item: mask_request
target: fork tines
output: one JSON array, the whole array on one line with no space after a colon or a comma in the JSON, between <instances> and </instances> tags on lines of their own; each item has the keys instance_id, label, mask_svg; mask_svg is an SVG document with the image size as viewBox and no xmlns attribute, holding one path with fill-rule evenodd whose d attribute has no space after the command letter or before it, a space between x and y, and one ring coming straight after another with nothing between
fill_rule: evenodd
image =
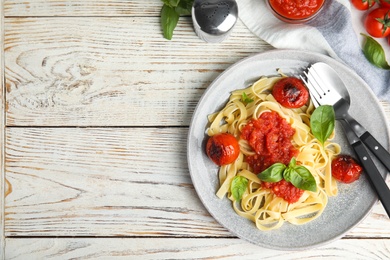
<instances>
[{"instance_id":1,"label":"fork tines","mask_svg":"<svg viewBox=\"0 0 390 260\"><path fill-rule=\"evenodd\" d=\"M310 95L313 102L316 107L322 105L333 105L341 96L335 91L331 85L331 82L327 81L327 77L326 72L318 72L313 66L309 66L307 70L303 72L304 76L300 75L300 77L305 83L309 90Z\"/></svg>"}]
</instances>

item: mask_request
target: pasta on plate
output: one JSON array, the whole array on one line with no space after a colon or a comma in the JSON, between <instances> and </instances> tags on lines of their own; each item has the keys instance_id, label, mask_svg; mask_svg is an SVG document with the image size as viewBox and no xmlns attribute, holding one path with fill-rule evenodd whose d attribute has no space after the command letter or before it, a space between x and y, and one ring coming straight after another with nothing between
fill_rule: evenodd
<instances>
[{"instance_id":1,"label":"pasta on plate","mask_svg":"<svg viewBox=\"0 0 390 260\"><path fill-rule=\"evenodd\" d=\"M221 166L218 173L220 186L216 194L221 199L226 196L232 201L232 205L237 214L254 222L257 228L261 230L267 230L276 229L282 226L284 222L298 225L306 223L319 217L327 205L328 197L337 195L337 184L331 173L331 160L342 151L340 146L332 141L334 134L323 144L312 135L310 127L310 118L315 108L311 102L300 108L291 109L281 106L274 98L271 92L275 83L285 76L262 77L246 89L236 90L232 92L228 101L221 110L208 116L209 125L207 131L208 137L220 133L229 133L233 135L239 140L240 152L238 157L233 163ZM252 118L257 119L262 113L275 111L290 124L295 130L291 143L297 148L299 152L296 158L297 163L306 167L315 179L317 187L316 192L305 190L297 202L289 203L282 198L278 197L269 190L262 187L261 181L251 167L246 161L246 157L255 153L247 140L240 138L242 130ZM235 200L230 190L231 181L237 176L243 176L248 180L246 189L240 201ZM247 97L250 102L243 101L243 96Z\"/></svg>"}]
</instances>

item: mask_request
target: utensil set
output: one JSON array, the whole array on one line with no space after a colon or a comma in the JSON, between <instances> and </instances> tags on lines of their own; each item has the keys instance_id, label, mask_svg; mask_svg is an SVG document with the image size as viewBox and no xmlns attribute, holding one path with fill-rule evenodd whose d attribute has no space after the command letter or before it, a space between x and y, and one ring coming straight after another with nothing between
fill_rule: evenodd
<instances>
[{"instance_id":1,"label":"utensil set","mask_svg":"<svg viewBox=\"0 0 390 260\"><path fill-rule=\"evenodd\" d=\"M384 166L390 171L390 154L367 130L348 113L350 105L350 97L347 89L341 78L334 69L327 64L322 62L317 62L308 67L300 77L305 83L309 90L312 101L316 107L323 105L331 105L334 109L336 118L341 124L348 141L355 153L378 196L389 217L390 217L390 190L381 174L372 159L366 147L368 147L374 156L379 159Z\"/></svg>"}]
</instances>

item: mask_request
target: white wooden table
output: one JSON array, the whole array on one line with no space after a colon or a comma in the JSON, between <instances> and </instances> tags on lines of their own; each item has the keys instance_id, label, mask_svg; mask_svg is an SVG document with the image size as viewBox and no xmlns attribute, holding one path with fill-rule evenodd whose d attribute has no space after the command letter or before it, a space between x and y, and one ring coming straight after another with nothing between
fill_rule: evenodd
<instances>
[{"instance_id":1,"label":"white wooden table","mask_svg":"<svg viewBox=\"0 0 390 260\"><path fill-rule=\"evenodd\" d=\"M261 248L237 238L222 227L210 216L201 203L192 185L186 161L186 140L190 119L198 101L207 86L227 67L245 57L272 49L269 45L252 35L240 21L229 39L220 44L206 44L195 35L190 17L181 18L172 41L165 40L162 36L159 19L162 2L158 0L78 0L38 1L4 0L1 6L2 26L1 85L2 89L1 138L1 244L0 259L102 259L122 257L129 259L276 259L282 256L288 259L306 258L341 259L347 257L357 259L387 259L390 255L390 222L380 204L376 205L369 217L340 240L316 249L288 253ZM390 118L390 105L383 102L387 117Z\"/></svg>"}]
</instances>

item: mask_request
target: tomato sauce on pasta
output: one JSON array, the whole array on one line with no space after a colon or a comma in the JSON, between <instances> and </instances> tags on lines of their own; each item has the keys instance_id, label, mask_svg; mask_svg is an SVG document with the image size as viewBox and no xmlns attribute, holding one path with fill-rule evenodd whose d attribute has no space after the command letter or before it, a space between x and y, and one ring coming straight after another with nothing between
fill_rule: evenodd
<instances>
[{"instance_id":1,"label":"tomato sauce on pasta","mask_svg":"<svg viewBox=\"0 0 390 260\"><path fill-rule=\"evenodd\" d=\"M240 153L237 159L231 164L223 165L219 168L218 176L220 185L215 195L222 199L226 197L232 201L232 206L236 213L254 222L257 228L261 230L268 230L280 228L286 222L297 225L303 224L312 221L321 215L327 204L328 197L337 195L337 184L331 173L331 160L341 152L340 146L332 141L332 136L323 144L312 135L310 128L310 117L315 108L311 102L299 108L285 108L276 101L272 94L273 85L284 77L284 75L272 77L262 77L256 82L247 88L233 91L227 103L221 110L208 116L209 124L206 135L211 136L221 133L228 133L234 135L238 141L240 148ZM287 149L282 156L284 163L294 155L297 164L305 166L313 176L316 182L317 188L315 192L306 190L302 191L297 201L288 201L278 196L272 191L274 187L268 186L256 176L264 168L256 166L255 158L257 149L279 150L270 153L270 158L264 159L272 163L274 154L283 150L286 145ZM286 137L282 145L269 143L269 147L259 148L251 138L253 131L251 124L255 125L257 120L270 116L272 117L272 127L282 127L281 135ZM248 180L246 189L240 201L235 200L230 190L230 184L235 176L242 176ZM275 138L270 130L267 134L271 140ZM244 95L251 102L242 99ZM274 125L275 121L279 121L278 125Z\"/></svg>"},{"instance_id":2,"label":"tomato sauce on pasta","mask_svg":"<svg viewBox=\"0 0 390 260\"><path fill-rule=\"evenodd\" d=\"M276 162L280 162L287 165L290 161L292 157L296 157L299 151L291 144L291 139L295 133L295 129L290 126L285 119L277 113L273 111L262 113L258 119L251 119L247 125L242 129L241 138L247 141L256 154L252 155L246 157L246 160L253 169L256 174L261 172Z\"/></svg>"}]
</instances>

